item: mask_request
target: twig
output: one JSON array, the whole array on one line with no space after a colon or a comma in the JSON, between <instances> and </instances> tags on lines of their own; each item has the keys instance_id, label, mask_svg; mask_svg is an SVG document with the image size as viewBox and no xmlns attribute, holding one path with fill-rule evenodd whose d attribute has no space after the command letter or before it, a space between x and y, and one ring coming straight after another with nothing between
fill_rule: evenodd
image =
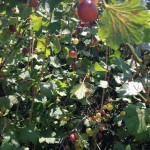
<instances>
[{"instance_id":1,"label":"twig","mask_svg":"<svg viewBox=\"0 0 150 150\"><path fill-rule=\"evenodd\" d=\"M101 101L101 105L100 109L102 110L103 104L104 104L104 100L105 88L103 88ZM107 71L108 69L108 46L106 49L106 59ZM104 80L108 79L107 78L107 73L105 73L105 79Z\"/></svg>"}]
</instances>

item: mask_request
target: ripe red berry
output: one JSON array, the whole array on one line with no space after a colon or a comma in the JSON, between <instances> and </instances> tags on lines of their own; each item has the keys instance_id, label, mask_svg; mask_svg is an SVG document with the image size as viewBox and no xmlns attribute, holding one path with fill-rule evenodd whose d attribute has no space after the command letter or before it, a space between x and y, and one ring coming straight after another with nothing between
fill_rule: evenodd
<instances>
[{"instance_id":1,"label":"ripe red berry","mask_svg":"<svg viewBox=\"0 0 150 150\"><path fill-rule=\"evenodd\" d=\"M106 114L105 110L102 110L101 113L101 115L105 115Z\"/></svg>"},{"instance_id":2,"label":"ripe red berry","mask_svg":"<svg viewBox=\"0 0 150 150\"><path fill-rule=\"evenodd\" d=\"M4 116L3 115L3 112L1 110L0 112L0 117Z\"/></svg>"},{"instance_id":3,"label":"ripe red berry","mask_svg":"<svg viewBox=\"0 0 150 150\"><path fill-rule=\"evenodd\" d=\"M79 4L78 13L79 18L84 22L93 22L96 18L97 20L98 15L98 11L97 7L93 1L91 0L84 0L83 2Z\"/></svg>"},{"instance_id":4,"label":"ripe red berry","mask_svg":"<svg viewBox=\"0 0 150 150\"><path fill-rule=\"evenodd\" d=\"M37 0L32 0L29 2L29 6L35 8L37 8L39 5L39 1Z\"/></svg>"},{"instance_id":5,"label":"ripe red berry","mask_svg":"<svg viewBox=\"0 0 150 150\"><path fill-rule=\"evenodd\" d=\"M90 47L92 47L98 46L98 44L99 44L97 39L93 39L92 41L91 39L90 45L89 43Z\"/></svg>"},{"instance_id":6,"label":"ripe red berry","mask_svg":"<svg viewBox=\"0 0 150 150\"><path fill-rule=\"evenodd\" d=\"M26 55L30 52L30 48L28 47L24 48L23 48L22 52L25 56Z\"/></svg>"},{"instance_id":7,"label":"ripe red berry","mask_svg":"<svg viewBox=\"0 0 150 150\"><path fill-rule=\"evenodd\" d=\"M69 136L71 142L75 142L76 140L75 134L73 133L72 132Z\"/></svg>"},{"instance_id":8,"label":"ripe red berry","mask_svg":"<svg viewBox=\"0 0 150 150\"><path fill-rule=\"evenodd\" d=\"M98 118L95 116L93 116L92 119L95 120Z\"/></svg>"},{"instance_id":9,"label":"ripe red berry","mask_svg":"<svg viewBox=\"0 0 150 150\"><path fill-rule=\"evenodd\" d=\"M14 25L10 25L9 27L9 31L13 33L14 32L16 32L16 26Z\"/></svg>"},{"instance_id":10,"label":"ripe red berry","mask_svg":"<svg viewBox=\"0 0 150 150\"><path fill-rule=\"evenodd\" d=\"M73 50L72 49L69 53L69 57L73 58L77 58L77 52Z\"/></svg>"},{"instance_id":11,"label":"ripe red berry","mask_svg":"<svg viewBox=\"0 0 150 150\"><path fill-rule=\"evenodd\" d=\"M22 39L21 38L24 36L22 34L18 33L16 34L16 38Z\"/></svg>"},{"instance_id":12,"label":"ripe red berry","mask_svg":"<svg viewBox=\"0 0 150 150\"><path fill-rule=\"evenodd\" d=\"M101 133L99 133L96 135L97 139L101 140L103 138L103 134Z\"/></svg>"}]
</instances>

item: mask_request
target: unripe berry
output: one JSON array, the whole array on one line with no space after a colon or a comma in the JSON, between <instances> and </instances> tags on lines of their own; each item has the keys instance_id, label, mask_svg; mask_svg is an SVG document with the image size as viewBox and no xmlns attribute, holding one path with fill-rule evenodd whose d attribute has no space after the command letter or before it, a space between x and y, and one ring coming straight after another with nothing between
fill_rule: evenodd
<instances>
[{"instance_id":1,"label":"unripe berry","mask_svg":"<svg viewBox=\"0 0 150 150\"><path fill-rule=\"evenodd\" d=\"M79 41L78 38L74 38L73 40L73 44L76 45L80 42Z\"/></svg>"},{"instance_id":2,"label":"unripe berry","mask_svg":"<svg viewBox=\"0 0 150 150\"><path fill-rule=\"evenodd\" d=\"M125 114L125 111L121 111L120 114L121 116L125 116L126 112Z\"/></svg>"},{"instance_id":3,"label":"unripe berry","mask_svg":"<svg viewBox=\"0 0 150 150\"><path fill-rule=\"evenodd\" d=\"M77 58L77 52L73 50L72 49L69 53L69 57L73 58Z\"/></svg>"},{"instance_id":4,"label":"unripe berry","mask_svg":"<svg viewBox=\"0 0 150 150\"><path fill-rule=\"evenodd\" d=\"M75 142L76 140L75 134L73 133L72 132L69 136L71 142Z\"/></svg>"}]
</instances>

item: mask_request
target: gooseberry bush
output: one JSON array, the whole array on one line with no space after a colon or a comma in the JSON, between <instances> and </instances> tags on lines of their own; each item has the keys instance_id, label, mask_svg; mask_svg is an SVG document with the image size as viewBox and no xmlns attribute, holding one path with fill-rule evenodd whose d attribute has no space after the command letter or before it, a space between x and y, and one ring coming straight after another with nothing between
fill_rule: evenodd
<instances>
[{"instance_id":1,"label":"gooseberry bush","mask_svg":"<svg viewBox=\"0 0 150 150\"><path fill-rule=\"evenodd\" d=\"M0 150L87 150L146 150L150 148L150 47L150 16L149 14L150 4L144 5L138 0L45 0L0 0Z\"/></svg>"}]
</instances>

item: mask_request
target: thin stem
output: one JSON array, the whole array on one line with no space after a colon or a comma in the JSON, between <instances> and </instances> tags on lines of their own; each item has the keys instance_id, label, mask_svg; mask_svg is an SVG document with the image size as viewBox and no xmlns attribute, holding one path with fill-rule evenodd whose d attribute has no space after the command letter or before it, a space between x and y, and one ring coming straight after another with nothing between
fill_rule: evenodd
<instances>
[{"instance_id":1,"label":"thin stem","mask_svg":"<svg viewBox=\"0 0 150 150\"><path fill-rule=\"evenodd\" d=\"M147 70L147 86L146 91L147 99L147 103L149 100L150 91L149 84L149 70Z\"/></svg>"},{"instance_id":2,"label":"thin stem","mask_svg":"<svg viewBox=\"0 0 150 150\"><path fill-rule=\"evenodd\" d=\"M143 94L138 93L138 94L144 101L145 103L146 101L146 99L141 95Z\"/></svg>"},{"instance_id":3,"label":"thin stem","mask_svg":"<svg viewBox=\"0 0 150 150\"><path fill-rule=\"evenodd\" d=\"M46 53L48 42L47 40L49 35L49 32L48 32L46 37L46 41L45 46L43 57L42 70L41 68L40 79L43 75L44 69L46 57ZM51 24L52 14L51 12L49 21Z\"/></svg>"},{"instance_id":4,"label":"thin stem","mask_svg":"<svg viewBox=\"0 0 150 150\"><path fill-rule=\"evenodd\" d=\"M100 109L102 110L103 104L104 104L104 100L105 88L103 88L102 94L101 105ZM107 71L108 69L108 46L106 49L106 59ZM107 78L107 72L105 75L105 81Z\"/></svg>"},{"instance_id":5,"label":"thin stem","mask_svg":"<svg viewBox=\"0 0 150 150\"><path fill-rule=\"evenodd\" d=\"M30 58L33 54L34 42L34 36L32 32L32 24L30 20L30 36L32 37L32 41L30 41L30 50L28 58L28 64L30 60ZM29 121L30 125L32 121L32 116L34 104L35 88L35 86L33 86L31 87L32 95L32 99L31 97L32 102L30 111L29 112ZM33 68L33 60L32 58L31 65L31 71Z\"/></svg>"},{"instance_id":6,"label":"thin stem","mask_svg":"<svg viewBox=\"0 0 150 150\"><path fill-rule=\"evenodd\" d=\"M136 58L137 62L141 64L142 62L142 61L137 55L134 51L134 47L131 45L127 43L127 44L129 47L131 52L135 58Z\"/></svg>"}]
</instances>

